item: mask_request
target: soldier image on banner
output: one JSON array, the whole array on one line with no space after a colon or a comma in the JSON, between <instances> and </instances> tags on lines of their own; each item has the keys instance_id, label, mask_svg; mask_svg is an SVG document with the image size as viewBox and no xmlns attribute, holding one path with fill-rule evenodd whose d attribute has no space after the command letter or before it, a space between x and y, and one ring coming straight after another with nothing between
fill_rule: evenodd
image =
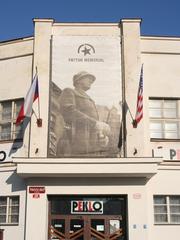
<instances>
[{"instance_id":1,"label":"soldier image on banner","mask_svg":"<svg viewBox=\"0 0 180 240\"><path fill-rule=\"evenodd\" d=\"M111 130L111 126L107 122L101 121L99 117L98 108L95 103L91 98L86 92L91 86L95 80L95 76L87 72L83 71L74 75L73 80L74 89L66 88L62 91L58 101L59 101L59 118L56 112L56 117L60 124L58 129L59 133L54 135L59 136L56 145L56 155L58 156L62 155L67 156L95 155L99 152L101 154L109 149L110 144Z\"/></svg>"}]
</instances>

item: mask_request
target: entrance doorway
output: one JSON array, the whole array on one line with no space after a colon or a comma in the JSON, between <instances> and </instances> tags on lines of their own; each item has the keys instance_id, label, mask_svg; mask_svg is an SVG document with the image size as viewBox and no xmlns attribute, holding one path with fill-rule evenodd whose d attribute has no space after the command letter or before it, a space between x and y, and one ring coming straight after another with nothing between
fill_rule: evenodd
<instances>
[{"instance_id":1,"label":"entrance doorway","mask_svg":"<svg viewBox=\"0 0 180 240\"><path fill-rule=\"evenodd\" d=\"M50 196L49 199L49 219L48 236L48 240L126 240L126 232L125 203L125 197L115 197L99 196L101 197L93 196Z\"/></svg>"},{"instance_id":2,"label":"entrance doorway","mask_svg":"<svg viewBox=\"0 0 180 240\"><path fill-rule=\"evenodd\" d=\"M121 222L122 218L121 217L112 215L113 216L84 216L80 215L82 216L52 216L51 220L51 224L49 227L49 239L70 240L118 240L122 239L123 233L123 231L121 227Z\"/></svg>"}]
</instances>

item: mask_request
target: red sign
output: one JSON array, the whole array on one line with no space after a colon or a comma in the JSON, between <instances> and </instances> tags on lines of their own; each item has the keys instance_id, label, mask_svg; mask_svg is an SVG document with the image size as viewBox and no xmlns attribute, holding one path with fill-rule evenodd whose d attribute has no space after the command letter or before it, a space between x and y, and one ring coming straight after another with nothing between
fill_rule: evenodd
<instances>
[{"instance_id":1,"label":"red sign","mask_svg":"<svg viewBox=\"0 0 180 240\"><path fill-rule=\"evenodd\" d=\"M45 192L45 187L29 187L29 193L36 194L44 194Z\"/></svg>"}]
</instances>

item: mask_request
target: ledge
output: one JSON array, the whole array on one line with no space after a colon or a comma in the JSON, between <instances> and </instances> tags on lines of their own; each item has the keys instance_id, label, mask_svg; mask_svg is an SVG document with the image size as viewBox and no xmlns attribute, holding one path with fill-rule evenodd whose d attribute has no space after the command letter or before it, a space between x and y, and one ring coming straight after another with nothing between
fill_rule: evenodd
<instances>
[{"instance_id":1,"label":"ledge","mask_svg":"<svg viewBox=\"0 0 180 240\"><path fill-rule=\"evenodd\" d=\"M125 19L121 19L120 22L123 23L141 23L142 21L142 19L140 18L123 18Z\"/></svg>"},{"instance_id":2,"label":"ledge","mask_svg":"<svg viewBox=\"0 0 180 240\"><path fill-rule=\"evenodd\" d=\"M56 22L52 25L55 26L60 26L75 27L110 27L119 26L119 23L109 22Z\"/></svg>"},{"instance_id":3,"label":"ledge","mask_svg":"<svg viewBox=\"0 0 180 240\"><path fill-rule=\"evenodd\" d=\"M33 22L52 22L53 24L54 20L55 19L49 18L42 18L44 19L39 18L35 18L34 17Z\"/></svg>"},{"instance_id":4,"label":"ledge","mask_svg":"<svg viewBox=\"0 0 180 240\"><path fill-rule=\"evenodd\" d=\"M27 177L141 177L150 178L157 173L158 165L163 160L152 158L112 158L114 159L106 158L100 158L86 159L72 158L74 159L66 158L59 159L47 158L17 158L12 161L17 164L17 174L22 177L26 178Z\"/></svg>"}]
</instances>

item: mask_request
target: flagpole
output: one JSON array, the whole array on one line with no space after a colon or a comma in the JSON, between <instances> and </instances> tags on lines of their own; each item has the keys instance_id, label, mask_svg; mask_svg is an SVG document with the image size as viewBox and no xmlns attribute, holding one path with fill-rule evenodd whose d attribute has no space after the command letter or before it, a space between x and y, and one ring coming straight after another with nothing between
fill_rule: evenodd
<instances>
[{"instance_id":1,"label":"flagpole","mask_svg":"<svg viewBox=\"0 0 180 240\"><path fill-rule=\"evenodd\" d=\"M126 105L125 107L126 99L125 82L126 77L125 70L125 63L124 46L124 41L123 32L123 28L121 28L122 41L121 48L122 53L121 56L121 62L122 80L122 108L121 110L122 114L122 118L121 123L122 129L120 129L120 138L122 138L122 142L121 143L123 151L123 157L127 157L127 137L126 120Z\"/></svg>"},{"instance_id":2,"label":"flagpole","mask_svg":"<svg viewBox=\"0 0 180 240\"><path fill-rule=\"evenodd\" d=\"M38 97L38 108L39 120L40 118L40 97Z\"/></svg>"},{"instance_id":3,"label":"flagpole","mask_svg":"<svg viewBox=\"0 0 180 240\"><path fill-rule=\"evenodd\" d=\"M38 127L42 127L42 120L40 116L40 97L38 97L38 113L39 117L37 119L37 125ZM36 67L36 74L38 78L38 74L37 65ZM39 89L39 81L38 83L38 91Z\"/></svg>"},{"instance_id":4,"label":"flagpole","mask_svg":"<svg viewBox=\"0 0 180 240\"><path fill-rule=\"evenodd\" d=\"M38 121L38 117L33 108L32 111Z\"/></svg>"},{"instance_id":5,"label":"flagpole","mask_svg":"<svg viewBox=\"0 0 180 240\"><path fill-rule=\"evenodd\" d=\"M135 119L134 119L130 109L129 106L125 100L125 104L128 111L132 120L132 123L134 127L134 123Z\"/></svg>"}]
</instances>

